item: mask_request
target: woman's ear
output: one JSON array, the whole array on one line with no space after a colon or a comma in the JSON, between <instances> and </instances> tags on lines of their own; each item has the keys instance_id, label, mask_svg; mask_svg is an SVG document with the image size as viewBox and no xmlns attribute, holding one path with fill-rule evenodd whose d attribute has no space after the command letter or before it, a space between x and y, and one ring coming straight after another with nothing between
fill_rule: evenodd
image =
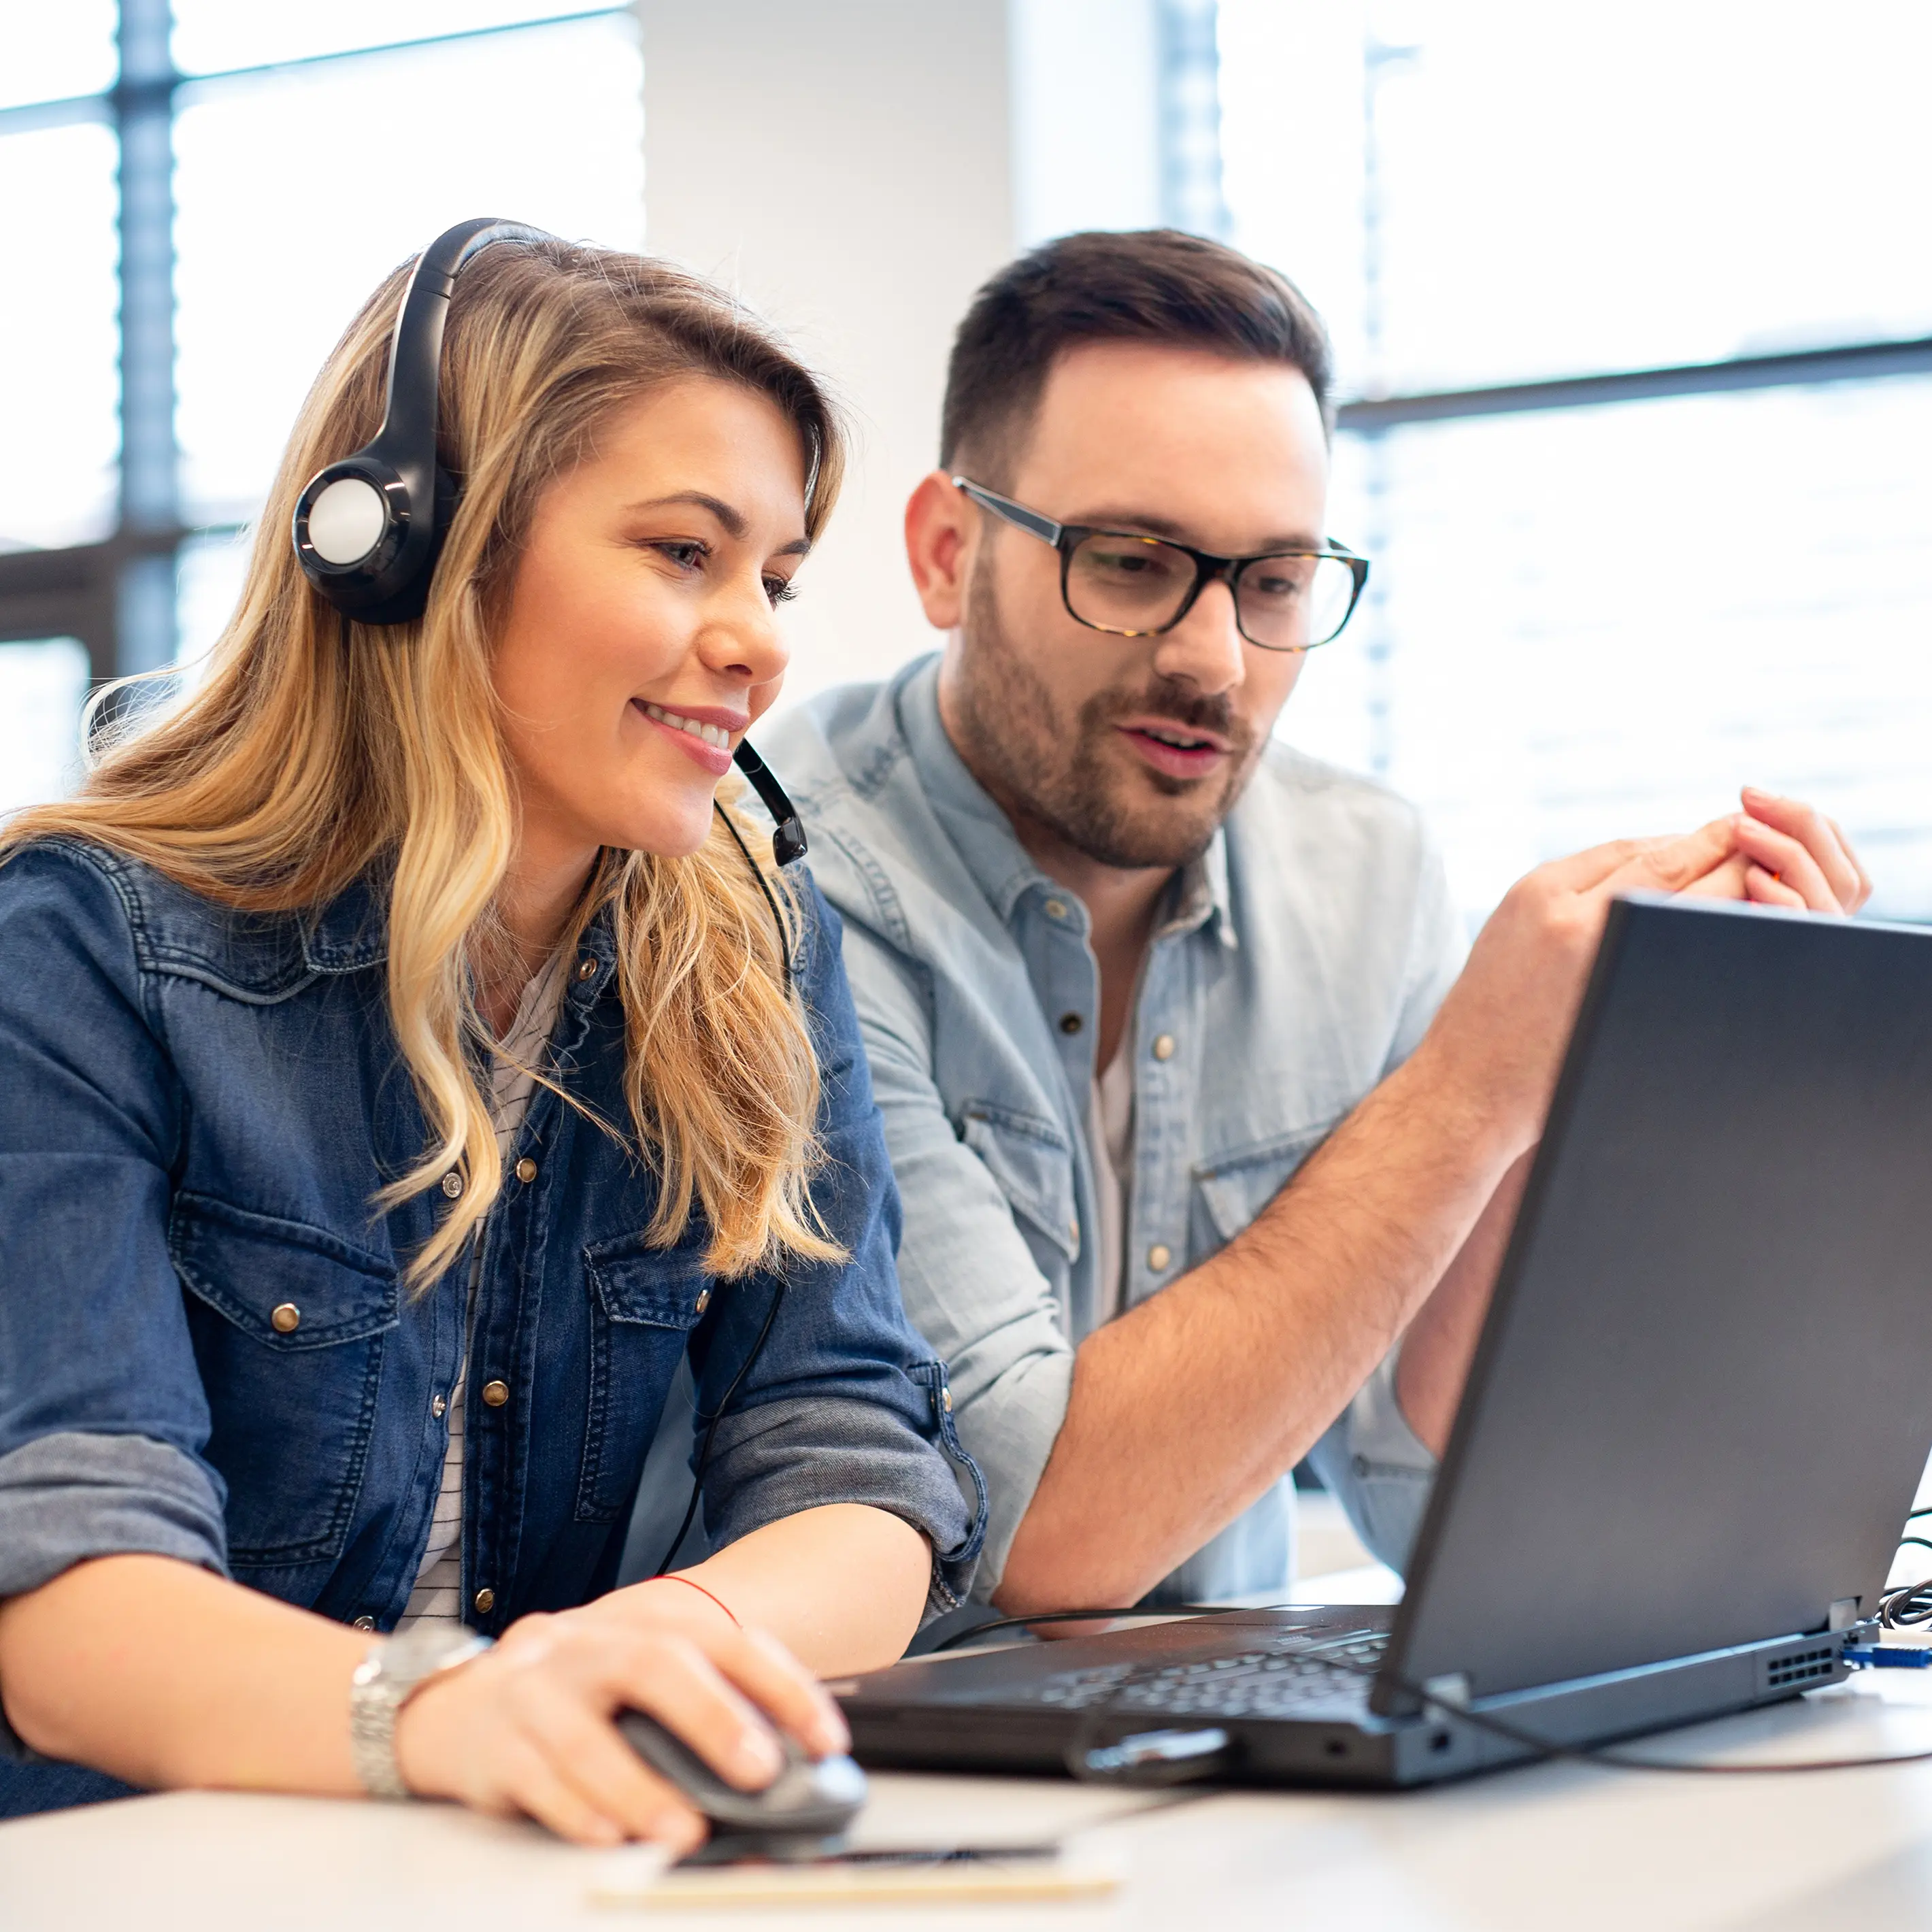
<instances>
[{"instance_id":1,"label":"woman's ear","mask_svg":"<svg viewBox=\"0 0 1932 1932\"><path fill-rule=\"evenodd\" d=\"M908 500L904 518L904 536L908 558L914 584L929 623L942 632L955 629L962 620L979 521L978 512L944 470L934 470L922 479Z\"/></svg>"}]
</instances>

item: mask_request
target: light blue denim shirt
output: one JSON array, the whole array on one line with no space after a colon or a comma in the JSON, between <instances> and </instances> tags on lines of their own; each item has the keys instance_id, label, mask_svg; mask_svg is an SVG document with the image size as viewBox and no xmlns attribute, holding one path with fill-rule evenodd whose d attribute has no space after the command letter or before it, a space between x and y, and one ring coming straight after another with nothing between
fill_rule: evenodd
<instances>
[{"instance_id":1,"label":"light blue denim shirt","mask_svg":"<svg viewBox=\"0 0 1932 1932\"><path fill-rule=\"evenodd\" d=\"M1093 1158L1087 1139L1100 989L1084 906L1036 868L946 738L937 711L938 658L926 657L884 685L847 687L812 700L761 735L764 751L804 812L815 877L844 920L844 954L904 1211L898 1264L908 1314L948 1364L958 1432L990 1487L989 1529L974 1594L991 1595L1066 1413L1076 1348L1102 1312ZM1220 835L1179 880L1147 958L1131 1029L1135 1143L1125 1234L1126 1306L1145 1300L1214 1254L1258 1214L1340 1120L1413 1049L1461 965L1464 938L1441 868L1413 808L1382 788L1273 744ZM1399 1566L1412 1539L1435 1466L1395 1402L1391 1357L1324 1436L1312 1458L1371 1548ZM1166 1580L1154 1594L1174 1601L1281 1589L1292 1574L1293 1490L1284 1479Z\"/></svg>"}]
</instances>

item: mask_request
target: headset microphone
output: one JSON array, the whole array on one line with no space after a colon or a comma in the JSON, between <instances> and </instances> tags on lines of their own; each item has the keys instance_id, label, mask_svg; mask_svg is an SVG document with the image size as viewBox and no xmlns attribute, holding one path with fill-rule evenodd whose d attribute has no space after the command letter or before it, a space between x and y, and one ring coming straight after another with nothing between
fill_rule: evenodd
<instances>
[{"instance_id":1,"label":"headset microphone","mask_svg":"<svg viewBox=\"0 0 1932 1932\"><path fill-rule=\"evenodd\" d=\"M452 226L422 251L405 291L392 337L385 418L375 437L363 448L321 470L304 487L296 505L292 534L297 559L308 581L344 616L368 626L388 626L410 622L423 614L436 560L461 487L436 460L440 363L445 322L458 274L481 250L501 241L542 244L556 238L525 224L482 218ZM740 742L734 760L774 819L773 856L782 867L804 856L807 842L796 812L784 790L748 742Z\"/></svg>"}]
</instances>

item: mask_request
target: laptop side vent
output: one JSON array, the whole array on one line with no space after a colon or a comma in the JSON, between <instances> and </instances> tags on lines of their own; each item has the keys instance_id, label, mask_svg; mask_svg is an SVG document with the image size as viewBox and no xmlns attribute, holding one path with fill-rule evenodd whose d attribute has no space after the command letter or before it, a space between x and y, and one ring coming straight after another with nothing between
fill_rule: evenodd
<instances>
[{"instance_id":1,"label":"laptop side vent","mask_svg":"<svg viewBox=\"0 0 1932 1932\"><path fill-rule=\"evenodd\" d=\"M1838 1675L1840 1648L1836 1644L1822 1643L1770 1656L1763 1660L1764 1686L1768 1691L1794 1689L1833 1680Z\"/></svg>"}]
</instances>

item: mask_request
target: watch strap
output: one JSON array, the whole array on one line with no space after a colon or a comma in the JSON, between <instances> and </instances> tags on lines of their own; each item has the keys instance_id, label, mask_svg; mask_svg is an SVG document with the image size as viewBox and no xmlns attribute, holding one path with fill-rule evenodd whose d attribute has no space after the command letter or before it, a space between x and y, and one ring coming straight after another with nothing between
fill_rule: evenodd
<instances>
[{"instance_id":1,"label":"watch strap","mask_svg":"<svg viewBox=\"0 0 1932 1932\"><path fill-rule=\"evenodd\" d=\"M350 1739L352 1766L364 1789L372 1796L398 1800L412 1796L401 1775L394 1749L394 1732L400 1711L412 1695L431 1678L471 1660L491 1647L494 1640L464 1627L441 1624L418 1625L375 1642L352 1675L350 1700Z\"/></svg>"}]
</instances>

